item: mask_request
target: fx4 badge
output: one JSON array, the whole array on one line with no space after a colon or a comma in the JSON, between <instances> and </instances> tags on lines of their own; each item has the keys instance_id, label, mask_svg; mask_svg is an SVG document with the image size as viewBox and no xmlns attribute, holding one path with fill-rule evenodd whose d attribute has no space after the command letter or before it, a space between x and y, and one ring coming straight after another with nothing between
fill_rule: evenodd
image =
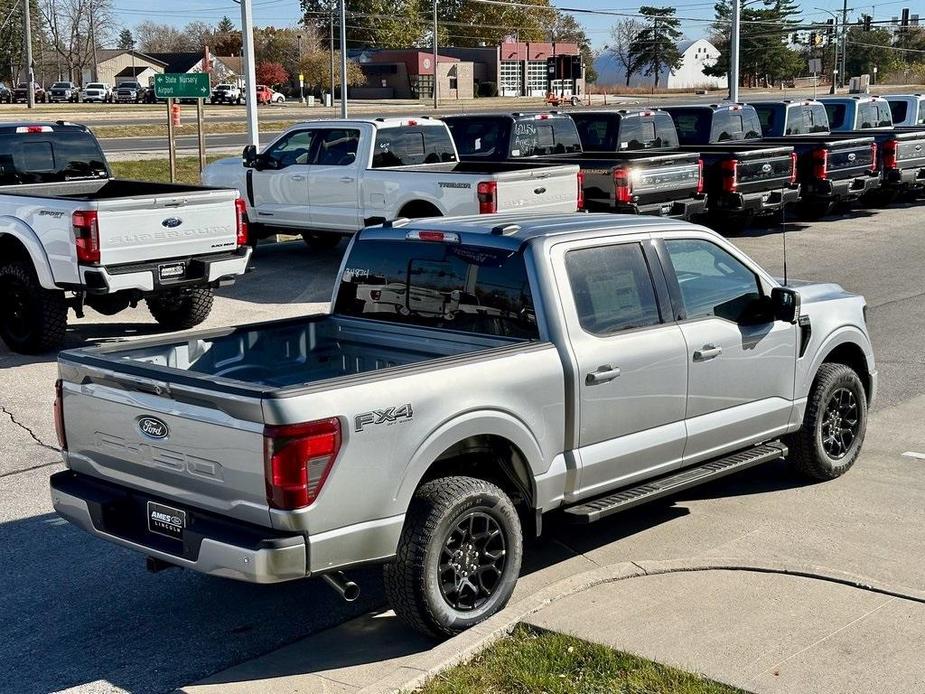
<instances>
[{"instance_id":1,"label":"fx4 badge","mask_svg":"<svg viewBox=\"0 0 925 694\"><path fill-rule=\"evenodd\" d=\"M413 417L413 409L411 403L400 406L387 408L382 410L376 410L356 415L355 418L355 432L362 432L366 427L384 424L388 426L404 422L411 421Z\"/></svg>"}]
</instances>

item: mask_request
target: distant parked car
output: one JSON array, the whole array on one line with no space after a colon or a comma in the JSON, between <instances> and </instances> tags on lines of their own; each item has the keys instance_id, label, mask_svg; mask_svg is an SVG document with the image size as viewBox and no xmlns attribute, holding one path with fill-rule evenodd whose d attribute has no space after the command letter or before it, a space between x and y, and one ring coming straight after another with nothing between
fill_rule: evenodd
<instances>
[{"instance_id":1,"label":"distant parked car","mask_svg":"<svg viewBox=\"0 0 925 694\"><path fill-rule=\"evenodd\" d=\"M11 89L6 83L0 82L0 103L12 103L13 99L13 94Z\"/></svg>"},{"instance_id":2,"label":"distant parked car","mask_svg":"<svg viewBox=\"0 0 925 694\"><path fill-rule=\"evenodd\" d=\"M220 83L213 88L210 98L210 103L214 104L221 103L233 103L240 104L242 101L242 90L236 85L229 83Z\"/></svg>"},{"instance_id":3,"label":"distant parked car","mask_svg":"<svg viewBox=\"0 0 925 694\"><path fill-rule=\"evenodd\" d=\"M257 104L281 104L285 102L285 96L281 93L274 90L270 87L266 85L257 85L256 90Z\"/></svg>"},{"instance_id":4,"label":"distant parked car","mask_svg":"<svg viewBox=\"0 0 925 694\"><path fill-rule=\"evenodd\" d=\"M68 81L63 82L57 82L52 85L49 94L48 101L52 103L63 102L78 102L80 93L79 87L75 83Z\"/></svg>"},{"instance_id":5,"label":"distant parked car","mask_svg":"<svg viewBox=\"0 0 925 694\"><path fill-rule=\"evenodd\" d=\"M17 103L22 102L24 103L28 101L28 82L19 82L13 91L13 101ZM46 100L46 94L45 90L40 84L36 82L33 87L34 91L34 98L36 102L44 103Z\"/></svg>"},{"instance_id":6,"label":"distant parked car","mask_svg":"<svg viewBox=\"0 0 925 694\"><path fill-rule=\"evenodd\" d=\"M114 100L119 103L140 103L144 98L145 89L138 81L125 81L118 84L115 93Z\"/></svg>"},{"instance_id":7,"label":"distant parked car","mask_svg":"<svg viewBox=\"0 0 925 694\"><path fill-rule=\"evenodd\" d=\"M85 86L81 97L83 102L88 102L111 103L113 99L112 91L110 87L107 83L99 82L92 82Z\"/></svg>"}]
</instances>

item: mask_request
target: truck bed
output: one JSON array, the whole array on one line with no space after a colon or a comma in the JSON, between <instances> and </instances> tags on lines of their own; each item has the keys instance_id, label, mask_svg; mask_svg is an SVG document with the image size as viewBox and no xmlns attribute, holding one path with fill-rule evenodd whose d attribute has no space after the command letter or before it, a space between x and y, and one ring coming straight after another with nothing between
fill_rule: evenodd
<instances>
[{"instance_id":1,"label":"truck bed","mask_svg":"<svg viewBox=\"0 0 925 694\"><path fill-rule=\"evenodd\" d=\"M526 343L522 340L410 327L382 322L316 314L287 321L256 324L229 330L202 331L177 338L156 338L124 344L109 344L63 353L62 360L119 370L123 365L130 374L237 393L245 383L245 390L256 396L265 397L279 390L297 389L314 383L495 348Z\"/></svg>"},{"instance_id":2,"label":"truck bed","mask_svg":"<svg viewBox=\"0 0 925 694\"><path fill-rule=\"evenodd\" d=\"M116 179L89 179L63 182L0 186L0 195L11 195L57 199L90 201L109 200L120 198L133 198L199 192L214 189L201 186Z\"/></svg>"}]
</instances>

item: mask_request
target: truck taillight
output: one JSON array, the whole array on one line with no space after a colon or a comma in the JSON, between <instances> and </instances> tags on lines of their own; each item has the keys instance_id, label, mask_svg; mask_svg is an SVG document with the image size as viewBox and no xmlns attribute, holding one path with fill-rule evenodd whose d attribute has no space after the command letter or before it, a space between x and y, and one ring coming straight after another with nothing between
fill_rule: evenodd
<instances>
[{"instance_id":1,"label":"truck taillight","mask_svg":"<svg viewBox=\"0 0 925 694\"><path fill-rule=\"evenodd\" d=\"M584 174L582 171L578 171L577 176L577 186L578 190L577 195L577 208L579 211L583 209L585 204L584 191Z\"/></svg>"},{"instance_id":2,"label":"truck taillight","mask_svg":"<svg viewBox=\"0 0 925 694\"><path fill-rule=\"evenodd\" d=\"M816 180L826 180L828 176L828 162L829 154L827 149L823 148L818 148L813 151L813 175Z\"/></svg>"},{"instance_id":3,"label":"truck taillight","mask_svg":"<svg viewBox=\"0 0 925 694\"><path fill-rule=\"evenodd\" d=\"M94 209L90 211L75 211L72 216L72 226L75 239L77 258L79 262L90 263L98 263L100 259L100 249L97 213Z\"/></svg>"},{"instance_id":4,"label":"truck taillight","mask_svg":"<svg viewBox=\"0 0 925 694\"><path fill-rule=\"evenodd\" d=\"M898 141L894 139L884 141L883 143L882 160L884 169L894 169L898 168L897 149L898 151Z\"/></svg>"},{"instance_id":5,"label":"truck taillight","mask_svg":"<svg viewBox=\"0 0 925 694\"><path fill-rule=\"evenodd\" d=\"M277 509L292 510L308 506L317 498L337 456L341 443L341 428L339 419L331 418L298 424L276 426L267 425L264 430L264 454L267 500L270 506Z\"/></svg>"},{"instance_id":6,"label":"truck taillight","mask_svg":"<svg viewBox=\"0 0 925 694\"><path fill-rule=\"evenodd\" d=\"M247 214L245 201L240 197L235 200L236 214L236 242L239 247L247 245L249 236Z\"/></svg>"},{"instance_id":7,"label":"truck taillight","mask_svg":"<svg viewBox=\"0 0 925 694\"><path fill-rule=\"evenodd\" d=\"M477 190L480 214L491 214L497 212L497 182L492 181L478 183Z\"/></svg>"},{"instance_id":8,"label":"truck taillight","mask_svg":"<svg viewBox=\"0 0 925 694\"><path fill-rule=\"evenodd\" d=\"M703 162L703 159L698 159L698 177L696 191L696 195L702 195L704 192Z\"/></svg>"},{"instance_id":9,"label":"truck taillight","mask_svg":"<svg viewBox=\"0 0 925 694\"><path fill-rule=\"evenodd\" d=\"M738 159L728 159L721 162L722 186L722 191L729 193L736 193L738 186Z\"/></svg>"},{"instance_id":10,"label":"truck taillight","mask_svg":"<svg viewBox=\"0 0 925 694\"><path fill-rule=\"evenodd\" d=\"M794 151L790 155L791 163L789 179L789 184L794 185L797 181L797 155Z\"/></svg>"},{"instance_id":11,"label":"truck taillight","mask_svg":"<svg viewBox=\"0 0 925 694\"><path fill-rule=\"evenodd\" d=\"M623 167L618 167L613 170L613 179L616 204L632 204L632 184L629 170Z\"/></svg>"},{"instance_id":12,"label":"truck taillight","mask_svg":"<svg viewBox=\"0 0 925 694\"><path fill-rule=\"evenodd\" d=\"M59 446L62 451L67 451L67 443L64 425L63 410L63 389L62 380L58 379L55 383L55 398L53 408L53 416L55 429Z\"/></svg>"},{"instance_id":13,"label":"truck taillight","mask_svg":"<svg viewBox=\"0 0 925 694\"><path fill-rule=\"evenodd\" d=\"M871 157L870 172L876 172L878 168L877 158L878 150L878 146L876 142L871 144Z\"/></svg>"}]
</instances>

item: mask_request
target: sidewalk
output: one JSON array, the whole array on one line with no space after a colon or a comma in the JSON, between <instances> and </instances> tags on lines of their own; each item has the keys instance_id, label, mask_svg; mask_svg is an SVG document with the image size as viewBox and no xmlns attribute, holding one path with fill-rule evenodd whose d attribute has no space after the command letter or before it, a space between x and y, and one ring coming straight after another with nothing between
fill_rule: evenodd
<instances>
[{"instance_id":1,"label":"sidewalk","mask_svg":"<svg viewBox=\"0 0 925 694\"><path fill-rule=\"evenodd\" d=\"M183 690L192 694L235 692L382 692L415 687L443 668L464 661L521 622L567 632L758 692L905 692L925 692L925 522L925 462L904 452L925 453L925 432L909 423L925 421L925 396L873 414L863 456L849 475L825 484L804 484L783 464L769 464L692 491L670 503L645 507L588 527L550 525L549 538L527 553L524 571L510 606L487 622L444 643L434 644L402 626L390 612L368 615L214 675Z\"/></svg>"}]
</instances>

